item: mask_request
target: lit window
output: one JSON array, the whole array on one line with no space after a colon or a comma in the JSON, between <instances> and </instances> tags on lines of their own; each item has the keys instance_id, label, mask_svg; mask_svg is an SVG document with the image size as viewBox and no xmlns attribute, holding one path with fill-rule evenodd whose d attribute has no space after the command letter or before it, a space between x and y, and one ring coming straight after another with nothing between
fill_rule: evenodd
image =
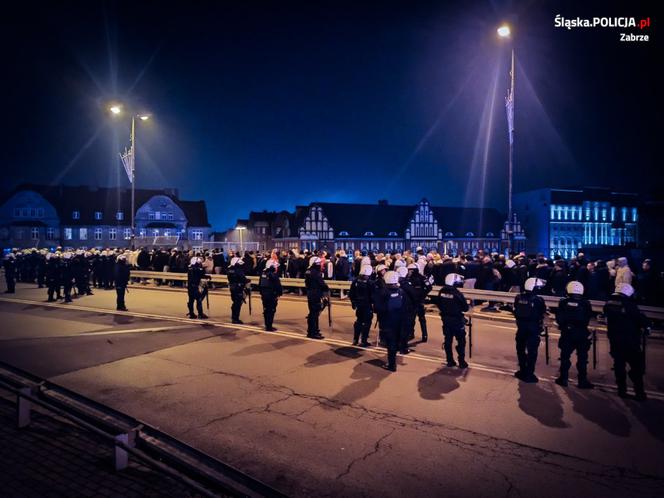
<instances>
[{"instance_id":1,"label":"lit window","mask_svg":"<svg viewBox=\"0 0 664 498\"><path fill-rule=\"evenodd\" d=\"M174 214L171 212L169 212L168 215L168 220L171 221L174 219Z\"/></svg>"},{"instance_id":2,"label":"lit window","mask_svg":"<svg viewBox=\"0 0 664 498\"><path fill-rule=\"evenodd\" d=\"M140 229L139 232L139 237L145 237L146 235L146 230L144 229Z\"/></svg>"},{"instance_id":3,"label":"lit window","mask_svg":"<svg viewBox=\"0 0 664 498\"><path fill-rule=\"evenodd\" d=\"M632 220L633 222L637 222L638 215L637 214L637 208L632 208Z\"/></svg>"},{"instance_id":4,"label":"lit window","mask_svg":"<svg viewBox=\"0 0 664 498\"><path fill-rule=\"evenodd\" d=\"M202 240L203 236L203 232L199 230L194 230L190 233L192 233L192 236L193 240Z\"/></svg>"},{"instance_id":5,"label":"lit window","mask_svg":"<svg viewBox=\"0 0 664 498\"><path fill-rule=\"evenodd\" d=\"M79 231L79 239L82 240L87 240L88 236L88 229L86 228L80 228Z\"/></svg>"},{"instance_id":6,"label":"lit window","mask_svg":"<svg viewBox=\"0 0 664 498\"><path fill-rule=\"evenodd\" d=\"M364 233L364 236L374 236L374 233L370 231L368 231Z\"/></svg>"},{"instance_id":7,"label":"lit window","mask_svg":"<svg viewBox=\"0 0 664 498\"><path fill-rule=\"evenodd\" d=\"M164 231L164 236L168 237L169 235L170 237L170 230L166 229Z\"/></svg>"},{"instance_id":8,"label":"lit window","mask_svg":"<svg viewBox=\"0 0 664 498\"><path fill-rule=\"evenodd\" d=\"M103 233L101 228L96 228L94 232L94 239L97 240L102 240L102 233Z\"/></svg>"},{"instance_id":9,"label":"lit window","mask_svg":"<svg viewBox=\"0 0 664 498\"><path fill-rule=\"evenodd\" d=\"M621 210L622 217L622 221L624 222L627 221L627 208L625 207L624 206Z\"/></svg>"},{"instance_id":10,"label":"lit window","mask_svg":"<svg viewBox=\"0 0 664 498\"><path fill-rule=\"evenodd\" d=\"M31 230L31 238L34 240L38 240L39 238L39 228L37 227L33 227Z\"/></svg>"},{"instance_id":11,"label":"lit window","mask_svg":"<svg viewBox=\"0 0 664 498\"><path fill-rule=\"evenodd\" d=\"M117 213L116 211L116 220L120 221L124 220L124 213L122 211L118 211Z\"/></svg>"},{"instance_id":12,"label":"lit window","mask_svg":"<svg viewBox=\"0 0 664 498\"><path fill-rule=\"evenodd\" d=\"M615 207L611 207L611 221L615 221L615 215L616 209Z\"/></svg>"},{"instance_id":13,"label":"lit window","mask_svg":"<svg viewBox=\"0 0 664 498\"><path fill-rule=\"evenodd\" d=\"M110 228L109 231L109 239L112 240L116 240L116 236L117 232L115 228Z\"/></svg>"},{"instance_id":14,"label":"lit window","mask_svg":"<svg viewBox=\"0 0 664 498\"><path fill-rule=\"evenodd\" d=\"M157 236L159 236L159 229L153 229L152 234L152 235L156 237Z\"/></svg>"},{"instance_id":15,"label":"lit window","mask_svg":"<svg viewBox=\"0 0 664 498\"><path fill-rule=\"evenodd\" d=\"M64 236L65 240L72 240L72 228L65 228L64 231Z\"/></svg>"},{"instance_id":16,"label":"lit window","mask_svg":"<svg viewBox=\"0 0 664 498\"><path fill-rule=\"evenodd\" d=\"M148 219L150 220L154 220L155 218L155 213L153 212L149 212L148 215Z\"/></svg>"},{"instance_id":17,"label":"lit window","mask_svg":"<svg viewBox=\"0 0 664 498\"><path fill-rule=\"evenodd\" d=\"M47 228L46 233L46 240L54 240L55 236L55 232L54 228Z\"/></svg>"},{"instance_id":18,"label":"lit window","mask_svg":"<svg viewBox=\"0 0 664 498\"><path fill-rule=\"evenodd\" d=\"M80 212L78 211L73 211L72 214L72 219L76 220L80 219Z\"/></svg>"},{"instance_id":19,"label":"lit window","mask_svg":"<svg viewBox=\"0 0 664 498\"><path fill-rule=\"evenodd\" d=\"M95 211L94 215L94 219L100 221L98 220L102 220L102 212L100 211Z\"/></svg>"},{"instance_id":20,"label":"lit window","mask_svg":"<svg viewBox=\"0 0 664 498\"><path fill-rule=\"evenodd\" d=\"M124 239L130 239L131 237L131 229L129 228L125 228L124 231Z\"/></svg>"}]
</instances>

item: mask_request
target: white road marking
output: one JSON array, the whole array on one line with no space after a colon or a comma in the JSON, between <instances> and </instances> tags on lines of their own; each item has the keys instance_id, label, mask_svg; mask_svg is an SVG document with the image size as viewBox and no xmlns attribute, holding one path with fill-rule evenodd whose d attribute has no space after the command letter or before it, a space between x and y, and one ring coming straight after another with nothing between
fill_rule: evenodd
<instances>
[{"instance_id":1,"label":"white road marking","mask_svg":"<svg viewBox=\"0 0 664 498\"><path fill-rule=\"evenodd\" d=\"M10 302L18 304L27 304L71 310L86 311L109 314L129 316L159 320L186 323L191 326L211 326L236 330L245 330L249 332L259 332L271 335L283 336L305 341L315 342L347 347L377 353L384 353L386 349L377 347L365 348L353 345L349 342L331 338L317 339L310 338L300 333L280 329L275 332L265 332L263 327L243 324L235 324L210 320L195 320L165 315L150 314L146 313L117 311L110 309L88 307L73 304L53 303L15 298L0 297L0 301ZM505 376L513 377L514 371L489 366L470 361L468 362L472 369ZM407 355L398 355L431 363L443 364L443 359L413 352ZM645 390L649 397L664 401L664 394L657 391ZM611 385L595 383L596 386L605 390L615 391L616 387ZM540 381L552 383L556 379L553 377L539 377Z\"/></svg>"}]
</instances>

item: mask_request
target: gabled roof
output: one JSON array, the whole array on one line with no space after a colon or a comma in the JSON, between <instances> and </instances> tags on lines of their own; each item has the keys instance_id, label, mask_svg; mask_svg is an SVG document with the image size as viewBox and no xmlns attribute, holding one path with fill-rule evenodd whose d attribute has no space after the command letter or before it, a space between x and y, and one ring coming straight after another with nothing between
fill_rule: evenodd
<instances>
[{"instance_id":1,"label":"gabled roof","mask_svg":"<svg viewBox=\"0 0 664 498\"><path fill-rule=\"evenodd\" d=\"M348 237L364 237L365 232L372 232L374 237L381 238L389 237L389 232L396 232L398 237L402 237L416 206L381 205L375 204L351 204L329 203L311 203L322 208L324 214L335 231L335 236L339 236L342 231L348 232Z\"/></svg>"},{"instance_id":2,"label":"gabled roof","mask_svg":"<svg viewBox=\"0 0 664 498\"><path fill-rule=\"evenodd\" d=\"M32 184L22 184L4 195L0 199L2 204L17 192L28 190L36 192L42 196L54 206L60 218L61 223L71 225L105 225L126 224L131 217L131 190L123 188L97 188L86 186L52 186ZM165 196L169 198L182 209L190 226L209 227L206 206L204 201L185 201L179 200L176 189L135 189L135 209L139 208L153 197L157 195ZM121 222L115 219L117 211L122 211L125 219ZM74 211L80 212L80 219L74 220L71 216ZM102 220L96 220L94 214L98 211L102 213Z\"/></svg>"}]
</instances>

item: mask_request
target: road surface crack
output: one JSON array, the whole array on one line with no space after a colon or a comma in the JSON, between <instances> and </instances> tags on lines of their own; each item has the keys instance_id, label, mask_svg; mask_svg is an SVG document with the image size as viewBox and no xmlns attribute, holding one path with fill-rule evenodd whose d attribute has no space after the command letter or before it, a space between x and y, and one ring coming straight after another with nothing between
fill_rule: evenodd
<instances>
[{"instance_id":1,"label":"road surface crack","mask_svg":"<svg viewBox=\"0 0 664 498\"><path fill-rule=\"evenodd\" d=\"M377 453L380 449L381 443L395 432L397 428L392 428L388 433L380 437L375 443L372 449L363 455L359 457L352 460L347 466L346 470L338 475L334 480L338 480L349 474L354 466L358 463L366 460L373 455Z\"/></svg>"}]
</instances>

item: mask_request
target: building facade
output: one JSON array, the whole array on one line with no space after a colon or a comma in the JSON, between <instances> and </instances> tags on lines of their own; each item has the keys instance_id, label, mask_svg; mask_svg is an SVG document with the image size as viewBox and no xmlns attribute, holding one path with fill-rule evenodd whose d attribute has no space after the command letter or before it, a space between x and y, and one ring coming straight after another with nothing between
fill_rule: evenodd
<instances>
[{"instance_id":1,"label":"building facade","mask_svg":"<svg viewBox=\"0 0 664 498\"><path fill-rule=\"evenodd\" d=\"M86 248L127 247L131 241L131 192L127 189L62 186L22 185L0 198L0 245L4 248L50 248L57 247ZM135 246L178 245L185 247L202 247L204 241L208 240L210 232L205 201L180 201L176 189L154 190L135 190Z\"/></svg>"},{"instance_id":2,"label":"building facade","mask_svg":"<svg viewBox=\"0 0 664 498\"><path fill-rule=\"evenodd\" d=\"M503 252L508 244L505 217L495 209L483 208L460 208L431 206L427 199L422 199L417 205L392 205L385 201L374 204L353 204L313 202L306 206L297 206L294 212L263 213L253 221L251 216L246 221L245 242L260 241L261 248L327 250L343 249L349 252L360 250L379 252L401 251L421 247L426 251L433 250L447 254L474 253L481 249L492 252ZM517 221L513 237L517 248L525 246L525 233Z\"/></svg>"},{"instance_id":3,"label":"building facade","mask_svg":"<svg viewBox=\"0 0 664 498\"><path fill-rule=\"evenodd\" d=\"M514 207L528 235L526 247L528 252L545 254L551 258L558 255L567 258L575 256L579 250L606 249L612 247L634 247L638 244L639 200L638 194L614 192L609 188L552 189L548 188L519 193L514 195Z\"/></svg>"}]
</instances>

